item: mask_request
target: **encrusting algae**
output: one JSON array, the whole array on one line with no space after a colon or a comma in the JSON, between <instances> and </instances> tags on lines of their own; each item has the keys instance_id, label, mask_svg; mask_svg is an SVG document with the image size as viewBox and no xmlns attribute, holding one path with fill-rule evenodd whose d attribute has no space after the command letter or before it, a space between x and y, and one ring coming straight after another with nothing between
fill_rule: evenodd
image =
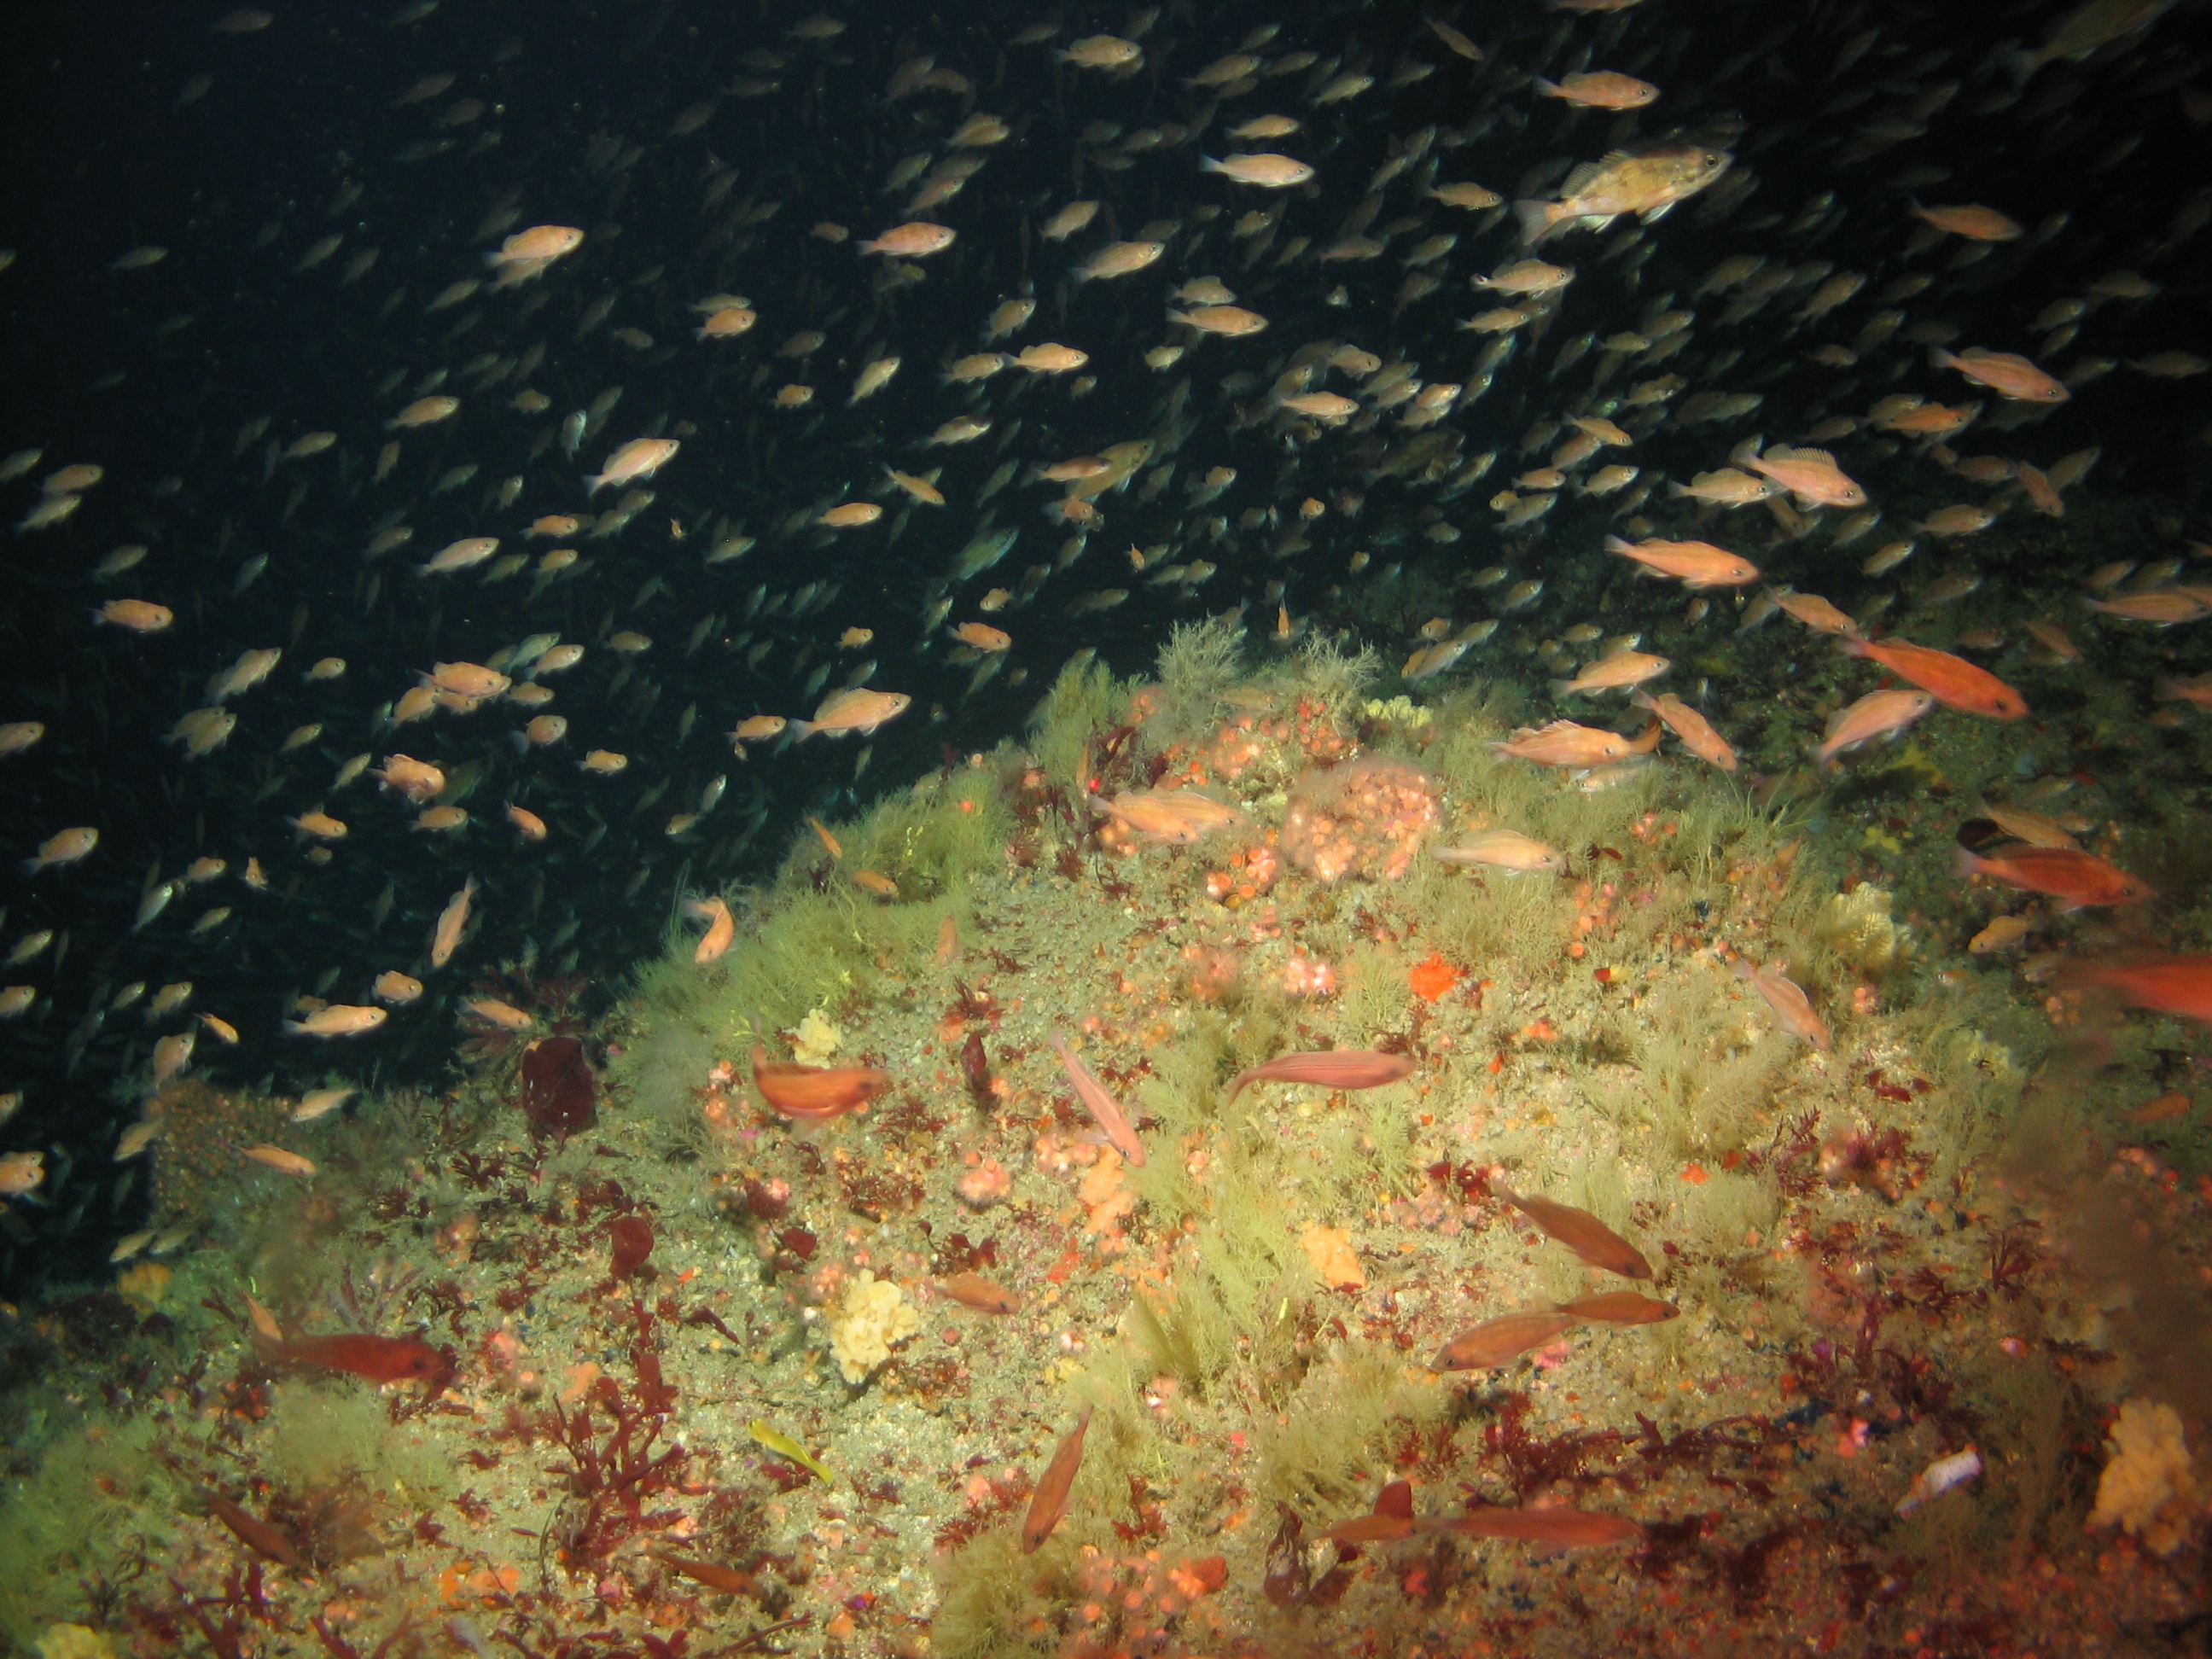
<instances>
[{"instance_id":1,"label":"encrusting algae","mask_svg":"<svg viewBox=\"0 0 2212 1659\"><path fill-rule=\"evenodd\" d=\"M2091 1178L2022 1159L2150 1099L2159 1024L2112 1030L2087 1060L2063 1000L2033 1018L1978 969L1931 970L1921 940L1979 927L1910 862L1841 875L1790 821L1698 761L1661 757L1601 793L1494 750L1521 711L1462 696L1412 717L1366 695L1372 665L1313 647L1255 679L1175 683L1176 663L1215 662L1185 639L1147 684L1072 668L1026 746L972 757L852 822L800 831L773 886L718 901L746 921L709 961L687 926L586 1049L595 1092L534 1127L513 1108L517 1038L490 1031L467 1087L288 1127L318 1173L216 1212L210 1244L40 1320L45 1338L92 1367L121 1330L182 1382L156 1401L113 1394L17 1480L0 1547L37 1570L0 1587L9 1630L30 1636L86 1607L67 1584L109 1582L115 1651L147 1650L144 1632L280 1620L361 1654L417 1625L548 1653L619 1641L776 1642L793 1652L1055 1656L1587 1651L1586 1636L1528 1614L1569 1595L1624 1652L1773 1653L1827 1630L1872 1653L1941 1620L2042 1652L2078 1623L2162 1606L2159 1561L2196 1542L2203 1507L2182 1415L2130 1399L2094 1460L2138 1328L2091 1283L2178 1268L2207 1199L2140 1149ZM171 1084L150 1152L204 1188L219 1137L266 1133L288 1108ZM1561 851L1564 868L1453 867L1429 855L1464 826L1510 828ZM2065 1262L2055 1249L2088 1180L2117 1238L2139 1221L2160 1254ZM1201 835L1131 836L1113 800L1187 789L1218 809ZM121 1583L92 1538L161 1540L174 1590ZM500 984L554 1043L556 998L518 969ZM825 856L892 872L896 897L824 878ZM1826 1042L1779 1024L1761 974L1790 988ZM265 1612L221 1601L222 1584L252 1570Z\"/></svg>"}]
</instances>

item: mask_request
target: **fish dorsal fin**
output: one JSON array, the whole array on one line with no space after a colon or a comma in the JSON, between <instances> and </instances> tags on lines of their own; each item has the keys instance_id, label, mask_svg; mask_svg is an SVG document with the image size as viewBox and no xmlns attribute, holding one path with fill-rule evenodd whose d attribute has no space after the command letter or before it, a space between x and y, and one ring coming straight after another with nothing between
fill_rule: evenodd
<instances>
[{"instance_id":1,"label":"fish dorsal fin","mask_svg":"<svg viewBox=\"0 0 2212 1659\"><path fill-rule=\"evenodd\" d=\"M1837 465L1832 453L1825 450L1811 448L1800 448L1795 451L1793 458L1798 460L1833 467Z\"/></svg>"},{"instance_id":2,"label":"fish dorsal fin","mask_svg":"<svg viewBox=\"0 0 2212 1659\"><path fill-rule=\"evenodd\" d=\"M1622 153L1617 151L1599 161L1583 163L1573 169L1568 175L1560 192L1562 198L1570 198L1577 194L1613 161L1626 159Z\"/></svg>"},{"instance_id":3,"label":"fish dorsal fin","mask_svg":"<svg viewBox=\"0 0 2212 1659\"><path fill-rule=\"evenodd\" d=\"M1374 1514L1399 1518L1411 1518L1413 1513L1411 1482L1402 1480L1395 1480L1384 1485L1374 1505Z\"/></svg>"}]
</instances>

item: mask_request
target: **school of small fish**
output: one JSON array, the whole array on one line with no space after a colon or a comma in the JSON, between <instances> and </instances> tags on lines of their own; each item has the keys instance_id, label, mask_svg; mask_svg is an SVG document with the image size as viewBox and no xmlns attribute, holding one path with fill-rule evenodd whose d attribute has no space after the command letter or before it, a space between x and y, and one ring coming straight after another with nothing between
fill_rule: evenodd
<instances>
[{"instance_id":1,"label":"school of small fish","mask_svg":"<svg viewBox=\"0 0 2212 1659\"><path fill-rule=\"evenodd\" d=\"M963 27L606 8L582 67L418 0L393 18L343 15L307 45L295 9L231 13L143 125L99 135L112 202L77 178L38 179L0 264L25 336L1 448L17 606L0 699L0 1223L11 1277L43 1273L81 1226L125 1234L111 1261L179 1242L127 1231L152 1092L182 1078L286 1079L296 1141L237 1146L238 1157L306 1187L364 1084L438 1075L461 1034L537 1029L488 977L506 962L615 983L688 915L703 969L740 937L727 891L811 829L856 902L895 903L899 882L844 862L835 810L1012 735L1067 662L1139 664L1176 621L1235 614L1259 653L1320 638L1379 647L1417 690L1510 681L1544 709L1495 749L1595 788L1679 752L1763 803L1754 744L1786 726L1796 788L1817 793L1925 722L1974 723L2026 757L2081 680L2157 641L2166 672L2141 678L2143 721L2173 731L2212 710L2212 547L2173 433L2207 433L2202 270L2212 188L2185 160L2212 112L2155 0L2011 8L1931 46L1871 6L1761 16L1746 36L1632 0L1272 14L1152 6ZM2072 912L2140 917L2160 896L2117 848L2020 805L1960 810L1950 870ZM1635 1522L1569 1508L1420 1516L1392 1491L1324 1534L1350 1546L1445 1534L1589 1547L1640 1538ZM1432 1370L1503 1367L1586 1326L1664 1323L1674 1304L1611 1290L1495 1314L1451 1338ZM2212 1021L2212 957L2152 953L2063 964L2057 988ZM895 1085L877 1066L783 1062L751 1046L748 1080L795 1133L868 1109ZM372 1334L288 1337L254 1331L264 1359L394 1382L441 1376L434 1348ZM1242 817L1206 788L1159 786L1095 803L1128 842L1188 849ZM1428 844L1455 881L1571 878L1583 854L1492 823ZM1384 1089L1416 1069L1399 1054L1289 1051L1235 1076L1224 1094ZM1589 1267L1651 1279L1638 1247L1587 1212L1492 1182L1496 1200ZM1820 1054L1835 1045L1815 999L1747 939L1723 953L1747 1006ZM1093 1418L1085 1406L1034 1481L1018 1542L1033 1553L1064 1520ZM1066 1036L1048 1045L1100 1138L1140 1169L1147 1139ZM315 117L239 155L271 87L324 87ZM1740 637L1779 617L1795 655L1771 681L1738 678ZM2124 495L2141 508L2108 562L2067 540ZM976 1313L1015 1314L1013 1294L970 1272L936 1287ZM1981 1473L1972 1449L1930 1465L1899 1514ZM1990 921L1968 957L2022 947L2041 915ZM831 1481L799 1442L756 1420L756 1443ZM249 1545L263 1522L224 1498L212 1510Z\"/></svg>"}]
</instances>

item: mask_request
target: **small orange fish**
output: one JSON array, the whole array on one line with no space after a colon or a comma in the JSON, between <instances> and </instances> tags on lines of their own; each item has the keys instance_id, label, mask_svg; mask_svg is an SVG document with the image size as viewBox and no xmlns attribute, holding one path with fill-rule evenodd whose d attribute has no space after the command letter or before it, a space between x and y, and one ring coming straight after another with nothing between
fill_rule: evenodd
<instances>
[{"instance_id":1,"label":"small orange fish","mask_svg":"<svg viewBox=\"0 0 2212 1659\"><path fill-rule=\"evenodd\" d=\"M1739 556L1705 542L1651 539L1632 544L1617 536L1607 536L1605 544L1607 550L1628 558L1657 574L1678 579L1693 591L1713 586L1742 586L1760 579L1759 568Z\"/></svg>"},{"instance_id":2,"label":"small orange fish","mask_svg":"<svg viewBox=\"0 0 2212 1659\"><path fill-rule=\"evenodd\" d=\"M755 1043L750 1055L755 1085L768 1104L780 1115L802 1121L823 1122L864 1106L892 1087L889 1074L879 1069L859 1066L824 1067L768 1061L763 1045Z\"/></svg>"},{"instance_id":3,"label":"small orange fish","mask_svg":"<svg viewBox=\"0 0 2212 1659\"><path fill-rule=\"evenodd\" d=\"M868 892L886 899L896 900L900 896L900 890L895 880L881 872L870 869L860 869L851 872L853 881Z\"/></svg>"},{"instance_id":4,"label":"small orange fish","mask_svg":"<svg viewBox=\"0 0 2212 1659\"><path fill-rule=\"evenodd\" d=\"M878 692L861 686L833 692L817 708L811 720L788 722L788 726L799 741L818 732L833 737L856 731L864 736L871 735L881 726L903 712L912 702L909 694Z\"/></svg>"},{"instance_id":5,"label":"small orange fish","mask_svg":"<svg viewBox=\"0 0 2212 1659\"><path fill-rule=\"evenodd\" d=\"M1736 771L1739 763L1735 751L1698 711L1694 710L1672 693L1654 698L1639 690L1632 693L1632 702L1652 713L1692 754L1726 772Z\"/></svg>"},{"instance_id":6,"label":"small orange fish","mask_svg":"<svg viewBox=\"0 0 2212 1659\"><path fill-rule=\"evenodd\" d=\"M1954 873L1960 876L1984 875L2017 888L2058 898L2063 910L2131 904L2154 896L2154 890L2145 883L2093 854L2066 848L2023 846L2004 849L1996 856L1981 857L1962 845L1954 854ZM1970 820L1962 833L1988 820Z\"/></svg>"},{"instance_id":7,"label":"small orange fish","mask_svg":"<svg viewBox=\"0 0 2212 1659\"><path fill-rule=\"evenodd\" d=\"M1460 1516L1443 1518L1424 1529L1449 1530L1466 1535L1515 1540L1565 1547L1592 1547L1642 1539L1644 1528L1624 1517L1564 1507L1542 1509L1486 1508L1473 1510Z\"/></svg>"},{"instance_id":8,"label":"small orange fish","mask_svg":"<svg viewBox=\"0 0 2212 1659\"><path fill-rule=\"evenodd\" d=\"M1529 1310L1500 1316L1483 1322L1452 1338L1430 1364L1432 1370L1441 1371L1494 1369L1504 1366L1528 1352L1550 1344L1580 1322L1575 1315L1552 1310Z\"/></svg>"},{"instance_id":9,"label":"small orange fish","mask_svg":"<svg viewBox=\"0 0 2212 1659\"><path fill-rule=\"evenodd\" d=\"M717 960L727 951L734 939L735 919L726 901L718 895L704 900L690 901L687 907L693 917L707 921L708 927L695 951L695 963L702 965Z\"/></svg>"},{"instance_id":10,"label":"small orange fish","mask_svg":"<svg viewBox=\"0 0 2212 1659\"><path fill-rule=\"evenodd\" d=\"M303 1180L312 1179L317 1174L317 1166L307 1158L275 1146L264 1144L240 1149L242 1155L280 1174Z\"/></svg>"},{"instance_id":11,"label":"small orange fish","mask_svg":"<svg viewBox=\"0 0 2212 1659\"><path fill-rule=\"evenodd\" d=\"M1010 648L1012 642L1011 635L1000 629L983 623L969 622L960 624L951 629L954 637L970 648L988 653L1003 653Z\"/></svg>"},{"instance_id":12,"label":"small orange fish","mask_svg":"<svg viewBox=\"0 0 2212 1659\"><path fill-rule=\"evenodd\" d=\"M743 1571L714 1563L677 1555L655 1553L651 1557L679 1575L719 1592L763 1596L764 1593L757 1580Z\"/></svg>"},{"instance_id":13,"label":"small orange fish","mask_svg":"<svg viewBox=\"0 0 2212 1659\"><path fill-rule=\"evenodd\" d=\"M1492 1192L1502 1200L1523 1212L1545 1235L1561 1243L1589 1265L1632 1279L1647 1280L1655 1277L1648 1261L1632 1245L1587 1211L1538 1196L1521 1194L1494 1177L1490 1183Z\"/></svg>"},{"instance_id":14,"label":"small orange fish","mask_svg":"<svg viewBox=\"0 0 2212 1659\"><path fill-rule=\"evenodd\" d=\"M303 1560L291 1535L216 1492L209 1491L203 1494L209 1509L234 1535L264 1559L297 1569Z\"/></svg>"},{"instance_id":15,"label":"small orange fish","mask_svg":"<svg viewBox=\"0 0 2212 1659\"><path fill-rule=\"evenodd\" d=\"M303 1364L324 1370L344 1371L381 1384L418 1380L431 1382L444 1377L453 1367L446 1353L416 1338L388 1338L373 1334L347 1333L275 1341L258 1332L254 1340L262 1358L269 1363Z\"/></svg>"},{"instance_id":16,"label":"small orange fish","mask_svg":"<svg viewBox=\"0 0 2212 1659\"><path fill-rule=\"evenodd\" d=\"M1840 647L1846 655L1874 660L1900 678L1925 690L1947 707L1990 718L2009 720L2025 717L2030 710L2019 692L1986 671L1955 655L1899 639L1874 641L1855 635L1844 636Z\"/></svg>"},{"instance_id":17,"label":"small orange fish","mask_svg":"<svg viewBox=\"0 0 2212 1659\"><path fill-rule=\"evenodd\" d=\"M1010 1315L1019 1311L1022 1304L1014 1292L972 1272L963 1272L935 1282L937 1289L954 1300L979 1311L1000 1315Z\"/></svg>"},{"instance_id":18,"label":"small orange fish","mask_svg":"<svg viewBox=\"0 0 2212 1659\"><path fill-rule=\"evenodd\" d=\"M1940 345L1931 349L1930 358L1935 367L1954 368L2008 399L2051 404L2067 401L2071 394L2063 384L2023 356L1972 348L1955 355Z\"/></svg>"},{"instance_id":19,"label":"small orange fish","mask_svg":"<svg viewBox=\"0 0 2212 1659\"><path fill-rule=\"evenodd\" d=\"M1034 1492L1022 1529L1022 1547L1024 1554L1033 1553L1044 1543L1065 1514L1072 1487L1081 1464L1085 1437L1094 1408L1085 1406L1073 1430L1061 1441Z\"/></svg>"},{"instance_id":20,"label":"small orange fish","mask_svg":"<svg viewBox=\"0 0 2212 1659\"><path fill-rule=\"evenodd\" d=\"M1048 1040L1082 1103L1091 1112L1109 1142L1132 1167L1142 1168L1146 1161L1146 1148L1118 1103L1056 1032Z\"/></svg>"},{"instance_id":21,"label":"small orange fish","mask_svg":"<svg viewBox=\"0 0 2212 1659\"><path fill-rule=\"evenodd\" d=\"M1820 596L1776 589L1771 596L1785 612L1802 623L1820 632L1841 635L1852 631L1856 626L1852 618Z\"/></svg>"},{"instance_id":22,"label":"small orange fish","mask_svg":"<svg viewBox=\"0 0 2212 1659\"><path fill-rule=\"evenodd\" d=\"M809 816L805 820L815 831L832 859L841 859L842 855L842 845L832 833L816 817Z\"/></svg>"},{"instance_id":23,"label":"small orange fish","mask_svg":"<svg viewBox=\"0 0 2212 1659\"><path fill-rule=\"evenodd\" d=\"M1806 1041L1821 1053L1832 1050L1832 1036L1813 1007L1806 992L1771 962L1755 968L1740 956L1733 959L1732 969L1749 984L1768 1005L1784 1030Z\"/></svg>"},{"instance_id":24,"label":"small orange fish","mask_svg":"<svg viewBox=\"0 0 2212 1659\"><path fill-rule=\"evenodd\" d=\"M1540 728L1516 730L1510 739L1492 744L1497 752L1542 765L1581 769L1623 760L1636 751L1630 739L1612 732L1560 720Z\"/></svg>"},{"instance_id":25,"label":"small orange fish","mask_svg":"<svg viewBox=\"0 0 2212 1659\"><path fill-rule=\"evenodd\" d=\"M1363 1090L1382 1086L1409 1076L1416 1068L1414 1061L1406 1056L1367 1050L1330 1050L1285 1054L1241 1073L1233 1081L1228 1098L1231 1101L1251 1083L1267 1081L1309 1084L1332 1089Z\"/></svg>"},{"instance_id":26,"label":"small orange fish","mask_svg":"<svg viewBox=\"0 0 2212 1659\"><path fill-rule=\"evenodd\" d=\"M1680 1316L1678 1306L1632 1291L1613 1291L1588 1295L1559 1305L1558 1310L1589 1322L1620 1325L1637 1325L1667 1322Z\"/></svg>"},{"instance_id":27,"label":"small orange fish","mask_svg":"<svg viewBox=\"0 0 2212 1659\"><path fill-rule=\"evenodd\" d=\"M1880 738L1894 736L1929 713L1935 705L1935 698L1927 691L1890 689L1871 692L1838 712L1830 720L1822 743L1808 750L1823 769L1839 770L1838 755Z\"/></svg>"},{"instance_id":28,"label":"small orange fish","mask_svg":"<svg viewBox=\"0 0 2212 1659\"><path fill-rule=\"evenodd\" d=\"M2152 955L2118 957L2100 962L2069 962L2061 971L2057 982L2068 989L2091 987L2115 991L2124 1004L2212 1024L2212 955Z\"/></svg>"}]
</instances>

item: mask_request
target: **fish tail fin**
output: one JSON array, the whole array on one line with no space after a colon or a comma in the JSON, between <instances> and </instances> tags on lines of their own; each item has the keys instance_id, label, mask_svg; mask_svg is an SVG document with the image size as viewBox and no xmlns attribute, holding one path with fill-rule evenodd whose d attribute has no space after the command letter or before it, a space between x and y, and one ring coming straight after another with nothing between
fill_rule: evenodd
<instances>
[{"instance_id":1,"label":"fish tail fin","mask_svg":"<svg viewBox=\"0 0 2212 1659\"><path fill-rule=\"evenodd\" d=\"M1564 696L1571 695L1577 690L1574 681L1565 679L1553 679L1549 683L1552 692L1554 696Z\"/></svg>"},{"instance_id":2,"label":"fish tail fin","mask_svg":"<svg viewBox=\"0 0 2212 1659\"><path fill-rule=\"evenodd\" d=\"M1670 498L1679 498L1689 495L1692 493L1691 487L1674 480L1668 480L1667 493Z\"/></svg>"},{"instance_id":3,"label":"fish tail fin","mask_svg":"<svg viewBox=\"0 0 2212 1659\"><path fill-rule=\"evenodd\" d=\"M1954 847L1952 856L1952 873L1955 878L1965 878L1978 873L1983 861L1970 849L1963 846Z\"/></svg>"},{"instance_id":4,"label":"fish tail fin","mask_svg":"<svg viewBox=\"0 0 2212 1659\"><path fill-rule=\"evenodd\" d=\"M1218 159L1202 154L1200 159L1200 171L1208 173L1217 173L1224 170L1224 164Z\"/></svg>"},{"instance_id":5,"label":"fish tail fin","mask_svg":"<svg viewBox=\"0 0 2212 1659\"><path fill-rule=\"evenodd\" d=\"M1539 93L1544 95L1557 97L1562 95L1562 90L1559 84L1545 78L1539 76L1532 78L1532 84Z\"/></svg>"},{"instance_id":6,"label":"fish tail fin","mask_svg":"<svg viewBox=\"0 0 2212 1659\"><path fill-rule=\"evenodd\" d=\"M811 723L803 720L794 720L789 722L786 729L793 741L801 741L811 735L815 728Z\"/></svg>"},{"instance_id":7,"label":"fish tail fin","mask_svg":"<svg viewBox=\"0 0 2212 1659\"><path fill-rule=\"evenodd\" d=\"M596 495L597 490L607 482L605 475L586 475L584 481L587 487L587 500Z\"/></svg>"},{"instance_id":8,"label":"fish tail fin","mask_svg":"<svg viewBox=\"0 0 2212 1659\"><path fill-rule=\"evenodd\" d=\"M1962 360L1942 345L1939 344L1930 347L1929 360L1931 366L1939 368L1948 368L1960 366Z\"/></svg>"},{"instance_id":9,"label":"fish tail fin","mask_svg":"<svg viewBox=\"0 0 2212 1659\"><path fill-rule=\"evenodd\" d=\"M1840 654L1853 658L1865 658L1868 654L1866 637L1856 628L1851 628L1838 636L1838 648Z\"/></svg>"},{"instance_id":10,"label":"fish tail fin","mask_svg":"<svg viewBox=\"0 0 2212 1659\"><path fill-rule=\"evenodd\" d=\"M1646 693L1640 689L1632 690L1631 702L1634 706L1656 712L1657 708L1656 702Z\"/></svg>"},{"instance_id":11,"label":"fish tail fin","mask_svg":"<svg viewBox=\"0 0 2212 1659\"><path fill-rule=\"evenodd\" d=\"M1761 434L1753 434L1745 440L1730 452L1729 463L1741 469L1760 458L1761 452Z\"/></svg>"},{"instance_id":12,"label":"fish tail fin","mask_svg":"<svg viewBox=\"0 0 2212 1659\"><path fill-rule=\"evenodd\" d=\"M1607 551L1626 555L1632 552L1632 545L1620 536L1607 533L1604 539L1604 546Z\"/></svg>"},{"instance_id":13,"label":"fish tail fin","mask_svg":"<svg viewBox=\"0 0 2212 1659\"><path fill-rule=\"evenodd\" d=\"M1555 204L1541 201L1521 200L1513 203L1512 207L1524 244L1532 246L1544 240L1560 221L1554 212Z\"/></svg>"}]
</instances>

